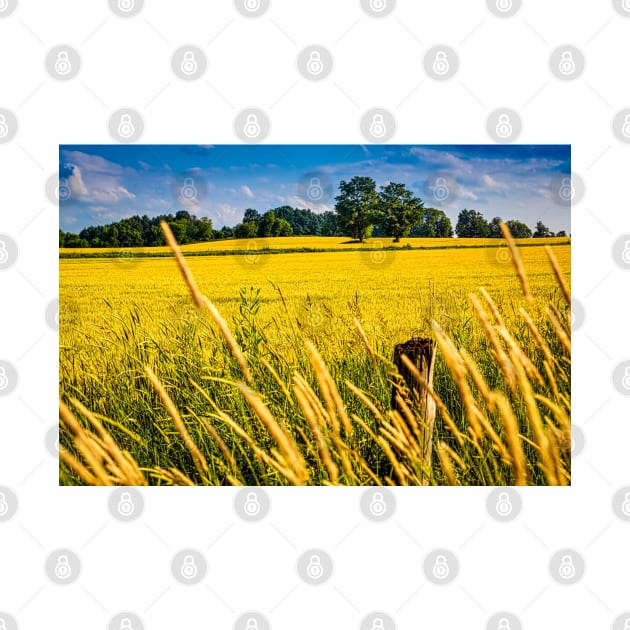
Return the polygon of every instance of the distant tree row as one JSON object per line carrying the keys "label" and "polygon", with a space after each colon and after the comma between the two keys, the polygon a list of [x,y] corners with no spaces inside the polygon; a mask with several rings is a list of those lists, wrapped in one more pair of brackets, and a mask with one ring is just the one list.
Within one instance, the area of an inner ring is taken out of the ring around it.
{"label": "distant tree row", "polygon": [[[129,217],[108,225],[87,227],[78,234],[59,231],[59,246],[68,248],[87,247],[122,247],[157,246],[166,243],[159,223],[164,220],[169,224],[178,242],[182,244],[205,242],[218,239],[313,235],[322,236],[346,236],[360,242],[373,235],[391,237],[398,243],[402,237],[449,238],[455,233],[458,237],[487,238],[501,238],[500,217],[495,217],[489,223],[479,211],[466,208],[460,211],[454,232],[450,220],[442,210],[425,207],[423,201],[402,183],[390,182],[377,190],[375,181],[370,177],[356,176],[348,181],[340,181],[339,195],[335,197],[335,210],[317,214],[311,210],[281,206],[261,213],[251,208],[245,210],[242,222],[233,227],[225,226],[215,231],[209,218],[198,218],[185,210],[150,218],[146,215]],[[521,221],[513,219],[505,222],[515,238],[566,236],[565,231],[554,234],[539,220],[534,232]]]}
{"label": "distant tree row", "polygon": [[[502,238],[502,233],[500,227],[501,217],[494,217],[489,223],[480,212],[470,209],[463,209],[459,214],[455,230],[458,237],[487,238]],[[567,233],[563,230],[554,234],[542,221],[538,221],[533,232],[527,225],[520,221],[512,219],[505,222],[511,233],[514,238],[526,238],[567,237]]]}

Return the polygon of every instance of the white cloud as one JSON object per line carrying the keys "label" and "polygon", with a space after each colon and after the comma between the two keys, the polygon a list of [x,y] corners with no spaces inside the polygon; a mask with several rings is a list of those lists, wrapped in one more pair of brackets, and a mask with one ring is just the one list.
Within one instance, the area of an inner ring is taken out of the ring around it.
{"label": "white cloud", "polygon": [[72,174],[67,178],[68,185],[70,189],[72,196],[77,197],[83,197],[88,195],[88,190],[83,180],[81,171],[79,167],[75,165],[72,170]]}
{"label": "white cloud", "polygon": [[254,198],[254,195],[250,188],[246,185],[242,185],[240,188],[241,192],[242,192],[249,198]]}

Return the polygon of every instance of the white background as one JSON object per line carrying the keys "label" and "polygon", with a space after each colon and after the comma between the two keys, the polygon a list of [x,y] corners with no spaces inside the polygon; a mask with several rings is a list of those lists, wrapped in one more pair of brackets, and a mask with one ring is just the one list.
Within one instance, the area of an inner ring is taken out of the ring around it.
{"label": "white background", "polygon": [[[610,124],[616,112],[629,105],[627,64],[630,57],[630,19],[618,15],[609,1],[527,0],[515,16],[502,19],[492,14],[482,0],[399,0],[393,13],[381,19],[366,16],[357,0],[275,0],[261,18],[247,19],[228,0],[163,2],[148,0],[139,16],[124,20],[111,13],[106,1],[21,1],[15,13],[0,20],[0,105],[19,117],[18,136],[0,147],[0,231],[19,242],[18,263],[0,274],[0,357],[18,367],[20,381],[12,395],[0,398],[0,485],[14,489],[20,502],[16,517],[0,524],[0,609],[14,616],[23,630],[47,627],[70,629],[103,628],[119,610],[136,611],[149,629],[230,628],[243,611],[260,610],[277,629],[359,628],[360,619],[373,610],[387,611],[401,628],[484,628],[495,611],[510,610],[530,629],[610,627],[616,616],[629,608],[630,525],[617,518],[610,507],[614,491],[630,482],[628,400],[616,391],[610,378],[615,365],[628,358],[628,274],[613,263],[612,244],[628,227],[630,147],[615,138]],[[523,511],[515,521],[499,523],[489,517],[485,502],[489,489],[395,489],[397,512],[383,524],[367,522],[359,511],[360,489],[269,489],[272,510],[262,523],[243,523],[232,510],[235,489],[146,489],[143,517],[127,525],[113,520],[106,507],[110,489],[57,488],[57,461],[44,449],[44,433],[57,422],[57,335],[44,321],[45,306],[58,295],[57,209],[44,194],[46,180],[57,170],[59,143],[110,143],[107,122],[111,112],[126,105],[140,111],[145,121],[145,143],[234,143],[233,118],[249,105],[265,110],[271,118],[270,143],[361,143],[360,114],[377,105],[391,111],[397,119],[396,143],[488,143],[485,120],[499,106],[514,108],[524,123],[520,143],[571,143],[574,172],[584,179],[587,194],[572,210],[573,261],[572,288],[586,310],[586,322],[573,336],[573,420],[586,434],[586,447],[573,463],[573,487],[522,489]],[[312,546],[327,549],[334,559],[335,573],[327,584],[315,588],[300,581],[294,569],[299,552]],[[180,586],[170,575],[170,559],[182,547],[200,548],[208,559],[208,578],[195,587]],[[65,588],[52,584],[43,572],[46,554],[62,546],[78,552],[84,565],[80,580]],[[462,566],[456,582],[442,588],[427,583],[421,570],[422,558],[435,547],[450,548]],[[308,82],[298,74],[295,61],[300,48],[316,42],[330,48],[336,66],[323,82]],[[51,80],[44,67],[45,52],[62,42],[78,48],[83,63],[80,75],[65,84]],[[457,50],[461,65],[455,78],[440,84],[423,75],[422,52],[440,42]],[[586,560],[586,576],[574,586],[561,586],[549,577],[548,558],[562,546],[578,550]],[[202,80],[182,83],[170,70],[170,54],[185,42],[205,49],[209,66]],[[561,82],[550,73],[547,59],[555,47],[568,42],[586,55],[586,71],[577,81]]]}

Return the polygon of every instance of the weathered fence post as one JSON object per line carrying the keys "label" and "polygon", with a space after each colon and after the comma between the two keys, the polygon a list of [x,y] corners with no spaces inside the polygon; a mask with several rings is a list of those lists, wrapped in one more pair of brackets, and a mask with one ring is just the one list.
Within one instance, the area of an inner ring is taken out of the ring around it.
{"label": "weathered fence post", "polygon": [[[420,419],[419,426],[423,459],[426,470],[431,470],[432,449],[433,435],[436,407],[435,402],[418,382],[404,363],[402,358],[403,354],[412,362],[430,386],[433,382],[435,358],[435,342],[428,338],[414,337],[406,342],[395,345],[394,352],[394,363],[412,396],[411,407],[416,412]],[[395,386],[392,386],[391,409],[402,412],[396,399],[398,392]]]}

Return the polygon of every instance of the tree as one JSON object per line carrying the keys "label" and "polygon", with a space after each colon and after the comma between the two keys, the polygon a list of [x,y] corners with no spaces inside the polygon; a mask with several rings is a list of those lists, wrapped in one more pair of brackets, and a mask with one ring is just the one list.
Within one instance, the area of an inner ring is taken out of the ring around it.
{"label": "tree", "polygon": [[566,237],[567,235],[566,231],[564,230],[562,230],[556,233],[557,238],[558,237]]}
{"label": "tree", "polygon": [[273,230],[273,236],[289,236],[293,235],[293,230],[290,224],[287,220],[283,219],[276,219],[274,223]]}
{"label": "tree", "polygon": [[262,217],[259,223],[259,235],[266,237],[273,236],[274,230],[274,225],[276,220],[276,216],[274,210],[268,210]]}
{"label": "tree", "polygon": [[536,229],[533,234],[533,238],[544,238],[548,237],[553,236],[548,227],[546,226],[539,220],[536,224]]}
{"label": "tree", "polygon": [[258,224],[262,218],[256,209],[249,208],[245,210],[243,218],[243,223],[252,221]]}
{"label": "tree", "polygon": [[490,229],[489,225],[482,214],[472,209],[463,209],[458,216],[458,221],[455,230],[458,237],[487,238],[490,233]]}
{"label": "tree", "polygon": [[394,237],[394,242],[400,242],[400,238],[409,234],[411,228],[423,219],[423,201],[414,196],[412,192],[406,188],[404,184],[389,182],[386,186],[382,186],[378,196],[378,221],[386,236]]}
{"label": "tree", "polygon": [[510,220],[506,222],[506,225],[512,234],[513,238],[532,238],[532,232],[530,228],[526,225],[520,221],[516,220]]}
{"label": "tree", "polygon": [[421,222],[412,228],[411,233],[414,236],[428,238],[449,238],[453,236],[453,231],[450,219],[446,215],[443,211],[435,208],[424,208]]}
{"label": "tree", "polygon": [[494,217],[489,224],[489,238],[502,238],[502,232],[500,228],[500,224],[502,220],[500,217]]}
{"label": "tree", "polygon": [[258,234],[258,226],[256,222],[252,221],[248,221],[237,225],[234,230],[234,235],[238,238],[255,238]]}
{"label": "tree", "polygon": [[340,181],[340,193],[335,199],[336,203],[335,208],[338,226],[342,233],[362,243],[367,236],[368,230],[377,218],[378,204],[379,199],[374,180],[370,177],[356,176],[349,181]]}

